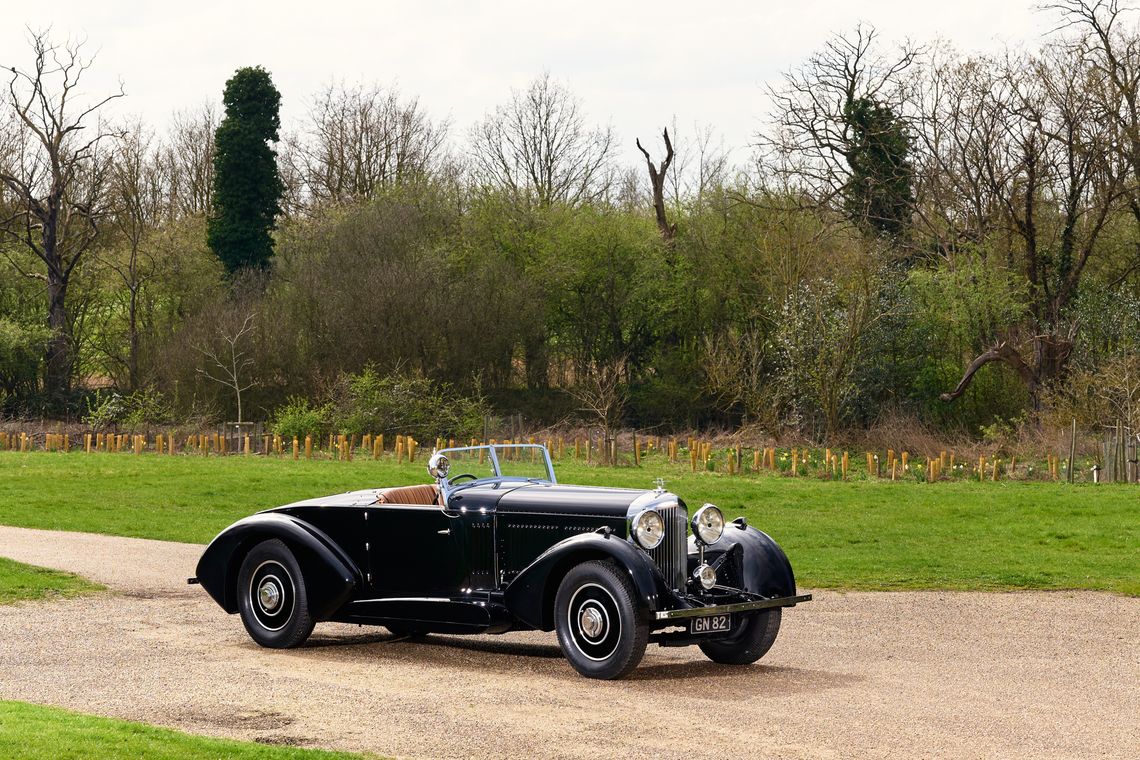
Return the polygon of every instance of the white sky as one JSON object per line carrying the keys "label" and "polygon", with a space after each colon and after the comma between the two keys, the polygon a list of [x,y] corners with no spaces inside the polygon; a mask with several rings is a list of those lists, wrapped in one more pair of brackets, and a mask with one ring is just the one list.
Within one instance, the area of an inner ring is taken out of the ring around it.
{"label": "white sky", "polygon": [[[714,125],[739,159],[766,116],[764,85],[817,49],[832,32],[850,30],[860,20],[875,24],[884,40],[928,41],[940,35],[965,50],[992,50],[1004,43],[1032,42],[1050,27],[1051,17],[1033,11],[1030,0],[801,0],[609,2],[404,2],[325,0],[250,2],[207,0],[54,0],[33,10],[31,3],[19,7],[27,26],[52,26],[55,36],[84,35],[100,54],[87,84],[93,95],[123,80],[129,97],[114,106],[119,113],[137,115],[161,129],[175,110],[220,98],[224,82],[238,66],[265,65],[283,95],[283,121],[286,132],[305,111],[307,97],[333,79],[396,84],[405,96],[415,95],[434,118],[451,118],[453,141],[462,142],[470,125],[545,69],[579,95],[590,120],[614,125],[623,159],[639,160],[633,138],[651,139],[675,117],[682,129],[696,122]],[[26,32],[11,7],[0,30],[0,66],[29,63]]]}

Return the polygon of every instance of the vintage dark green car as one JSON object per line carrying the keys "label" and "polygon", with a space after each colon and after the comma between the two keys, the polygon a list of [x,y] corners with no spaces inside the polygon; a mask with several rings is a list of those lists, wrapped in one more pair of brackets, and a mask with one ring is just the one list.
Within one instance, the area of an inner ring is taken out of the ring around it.
{"label": "vintage dark green car", "polygon": [[[668,646],[697,645],[714,662],[739,665],[755,662],[770,649],[780,628],[782,609],[811,599],[797,593],[791,564],[775,541],[740,518],[728,523],[718,508],[707,503],[690,515],[683,500],[662,488],[643,490],[559,485],[545,447],[516,445],[446,449],[433,454],[427,467],[435,483],[360,491],[298,502],[258,513],[227,528],[204,550],[195,578],[227,613],[239,613],[250,636],[262,646],[280,648],[302,645],[319,620],[381,625],[398,635],[503,633],[520,630],[556,631],[563,655],[582,676],[608,679],[621,677],[639,664],[648,642]],[[450,476],[451,466],[464,471]]]}

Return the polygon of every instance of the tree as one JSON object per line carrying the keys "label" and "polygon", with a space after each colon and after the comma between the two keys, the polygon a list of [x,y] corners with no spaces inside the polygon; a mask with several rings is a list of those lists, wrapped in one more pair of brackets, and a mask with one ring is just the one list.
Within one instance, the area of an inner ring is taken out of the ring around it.
{"label": "tree", "polygon": [[850,174],[841,193],[845,210],[852,220],[890,238],[899,238],[909,226],[914,199],[912,187],[913,169],[908,157],[911,142],[905,123],[888,106],[877,103],[873,98],[859,97],[844,105],[843,119],[851,129],[851,144],[847,156]]}
{"label": "tree", "polygon": [[558,202],[576,204],[600,197],[609,186],[608,168],[613,141],[612,129],[590,129],[586,125],[579,100],[568,90],[545,74],[532,82],[525,92],[515,92],[509,103],[499,107],[471,131],[473,171],[477,179],[488,186],[506,190],[517,202],[545,207]]}
{"label": "tree", "polygon": [[254,366],[254,360],[248,355],[248,351],[240,346],[253,331],[255,314],[246,315],[240,326],[219,329],[218,333],[222,340],[222,346],[220,351],[205,345],[195,347],[210,364],[210,368],[198,368],[197,371],[206,378],[234,392],[236,401],[237,425],[243,424],[242,393],[255,386],[255,382],[248,377],[247,372]]}
{"label": "tree", "polygon": [[570,389],[570,394],[582,405],[580,410],[598,422],[602,429],[602,462],[610,462],[610,442],[615,439],[628,398],[628,385],[626,381],[628,370],[626,357],[616,356],[602,361],[590,361],[583,367],[577,381]]}
{"label": "tree", "polygon": [[852,35],[834,37],[802,66],[785,74],[782,84],[769,90],[774,104],[774,129],[771,135],[760,135],[759,141],[766,170],[813,206],[844,209],[856,223],[867,225],[877,231],[893,234],[904,226],[909,216],[911,167],[907,158],[909,143],[905,126],[900,117],[905,99],[902,79],[921,52],[907,42],[889,57],[877,50],[875,28],[858,26]]}
{"label": "tree", "polygon": [[206,215],[211,210],[212,193],[214,181],[214,136],[219,125],[215,108],[212,104],[207,103],[194,110],[179,111],[174,116],[167,143],[162,152],[164,171],[168,175],[169,189],[169,213],[171,217]]}
{"label": "tree", "polygon": [[667,127],[663,132],[663,138],[666,149],[666,155],[660,166],[655,166],[648,152],[641,144],[639,138],[635,141],[638,148],[645,157],[652,190],[653,203],[657,224],[663,238],[667,242],[672,241],[676,234],[676,223],[670,225],[667,220],[665,210],[664,187],[670,166],[674,157],[673,146],[670,139]]}
{"label": "tree", "polygon": [[385,91],[377,87],[330,85],[317,95],[310,110],[305,134],[290,145],[289,156],[296,165],[293,170],[301,179],[308,201],[314,205],[365,200],[402,182],[428,174],[441,155],[447,133],[447,125],[434,125],[420,108],[417,100],[401,100],[397,91]]}
{"label": "tree", "polygon": [[117,244],[105,246],[98,254],[98,260],[116,276],[115,299],[121,301],[126,323],[125,353],[116,333],[109,331],[113,344],[107,347],[106,353],[113,363],[126,370],[126,387],[133,392],[140,388],[141,314],[143,292],[155,274],[156,264],[154,255],[148,244],[148,237],[156,228],[164,210],[168,186],[163,167],[155,161],[152,149],[152,135],[140,124],[136,124],[126,131],[114,161],[110,186],[113,205],[112,226],[118,237]]}
{"label": "tree", "polygon": [[[1127,27],[1121,16],[1136,9],[1116,0],[1062,0],[1044,7],[1061,14],[1061,29],[1075,29],[1079,36],[1078,43],[1065,46],[1069,51],[1078,55],[1100,86],[1091,89],[1100,107],[1100,117],[1111,127],[1114,135],[1110,145],[1133,174],[1126,187],[1128,211],[1136,225],[1140,227],[1140,43],[1135,26]],[[1125,257],[1112,277],[1117,284],[1140,270],[1140,245],[1132,245],[1130,255]]]}
{"label": "tree", "polygon": [[272,232],[275,228],[283,189],[276,162],[276,152],[270,144],[278,141],[280,96],[267,71],[260,67],[247,67],[238,70],[226,84],[224,95],[225,115],[215,134],[214,172],[212,202],[207,235],[209,245],[231,274],[247,268],[267,268],[275,250]]}
{"label": "tree", "polygon": [[[923,186],[942,211],[920,213],[925,229],[951,259],[969,243],[991,253],[990,266],[1015,270],[1023,279],[1025,310],[1019,319],[999,325],[977,338],[976,352],[955,388],[940,395],[947,402],[960,398],[980,368],[996,361],[1011,368],[1026,386],[1034,411],[1039,411],[1044,387],[1064,374],[1080,328],[1073,312],[1089,265],[1103,251],[1099,245],[1107,224],[1121,206],[1130,183],[1127,162],[1115,149],[1117,126],[1104,117],[1083,41],[1056,46],[1037,56],[1008,56],[1001,60],[977,59],[931,67],[932,80],[922,90],[938,94],[922,112]],[[943,206],[942,199],[957,196],[961,213]]]}
{"label": "tree", "polygon": [[83,43],[54,44],[45,32],[35,32],[30,39],[34,60],[30,69],[12,68],[4,99],[9,118],[0,135],[0,185],[3,189],[0,234],[15,246],[32,252],[43,268],[31,271],[9,256],[14,267],[23,275],[41,281],[46,288],[48,326],[51,333],[46,343],[44,389],[51,404],[63,404],[70,391],[76,355],[72,321],[69,313],[68,292],[76,269],[99,237],[101,223],[107,215],[108,145],[118,139],[118,132],[93,122],[103,105],[124,95],[122,91],[86,102],[81,101],[79,86],[94,59],[82,56]]}

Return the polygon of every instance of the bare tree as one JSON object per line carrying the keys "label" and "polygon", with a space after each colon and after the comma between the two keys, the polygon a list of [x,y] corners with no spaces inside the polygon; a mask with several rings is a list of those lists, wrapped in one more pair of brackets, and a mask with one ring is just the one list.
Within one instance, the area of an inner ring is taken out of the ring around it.
{"label": "bare tree", "polygon": [[603,433],[603,462],[609,458],[609,442],[614,439],[628,400],[628,387],[627,383],[628,363],[625,357],[616,357],[608,361],[592,360],[585,364],[576,383],[571,388],[569,392],[581,405],[581,411],[585,412],[601,425]]}
{"label": "bare tree", "polygon": [[699,204],[704,202],[709,193],[724,188],[730,179],[729,174],[731,170],[729,154],[724,147],[723,142],[711,125],[693,124],[692,137],[686,138],[674,121],[672,138],[676,153],[668,175],[672,203],[679,213],[683,202],[687,198]]}
{"label": "bare tree", "polygon": [[674,157],[673,147],[667,127],[663,132],[663,138],[666,149],[666,155],[659,167],[655,166],[648,151],[642,146],[639,139],[635,141],[638,148],[645,157],[652,190],[652,196],[655,213],[656,221],[663,238],[667,242],[672,241],[676,234],[676,224],[669,225],[666,216],[664,190],[665,184],[669,169]]}
{"label": "bare tree", "polygon": [[705,387],[721,401],[742,408],[744,425],[756,422],[765,417],[764,411],[773,407],[767,386],[772,369],[770,365],[771,341],[761,326],[749,325],[742,329],[730,330],[715,336],[706,336],[703,341],[702,353]]}
{"label": "bare tree", "polygon": [[769,134],[761,134],[758,139],[763,171],[777,178],[809,203],[828,206],[848,189],[853,173],[853,158],[859,149],[860,136],[849,115],[849,110],[858,100],[866,100],[889,108],[896,116],[904,110],[904,75],[922,52],[908,42],[888,54],[878,50],[875,28],[861,25],[848,35],[837,35],[800,67],[785,74],[782,83],[768,89],[773,105],[773,128]]}
{"label": "bare tree", "polygon": [[1000,264],[1025,277],[1027,313],[1019,323],[992,325],[978,339],[980,352],[969,364],[956,387],[940,397],[949,402],[962,395],[980,368],[994,361],[1008,365],[1023,381],[1037,410],[1044,385],[1062,374],[1072,353],[1079,326],[1072,313],[1081,282],[1110,219],[1125,197],[1129,170],[1114,150],[1115,130],[1089,83],[1095,80],[1079,48],[1056,46],[1038,56],[1007,55],[1004,59],[977,59],[935,71],[942,78],[930,84],[926,91],[942,92],[940,107],[922,115],[926,192],[943,199],[956,195],[965,201],[936,220],[928,213],[924,219],[944,241],[970,240],[996,250]]}
{"label": "bare tree", "polygon": [[613,143],[613,134],[610,128],[588,129],[579,100],[568,90],[545,74],[532,82],[525,92],[515,92],[510,102],[499,107],[471,130],[473,173],[483,185],[504,189],[520,201],[546,206],[559,202],[575,204],[599,197],[607,191],[611,177],[608,172]]}
{"label": "bare tree", "polygon": [[[1131,172],[1132,178],[1127,184],[1128,210],[1135,222],[1140,226],[1140,35],[1135,24],[1127,25],[1127,14],[1134,14],[1138,9],[1116,0],[1062,0],[1045,6],[1046,10],[1060,14],[1060,30],[1078,33],[1078,43],[1065,45],[1065,49],[1078,56],[1093,76],[1087,83],[1091,94],[1098,99],[1102,107],[1101,116],[1115,131],[1111,146]],[[1109,273],[1108,281],[1118,284],[1140,270],[1140,244],[1136,244],[1120,264],[1117,271]]]}
{"label": "bare tree", "polygon": [[162,152],[165,170],[169,177],[169,212],[171,217],[190,216],[204,216],[210,210],[213,182],[214,135],[219,123],[217,109],[210,103],[205,103],[195,110],[186,110],[175,113],[166,145]]}
{"label": "bare tree", "polygon": [[317,205],[370,198],[378,191],[411,178],[429,173],[443,152],[448,129],[447,124],[434,124],[420,108],[417,99],[402,100],[396,90],[386,91],[377,86],[346,86],[342,84],[328,86],[314,98],[304,132],[292,138],[286,152],[310,202]]}
{"label": "bare tree", "polygon": [[254,314],[250,313],[244,319],[240,327],[231,330],[219,329],[219,335],[222,339],[223,347],[219,352],[208,346],[198,346],[194,347],[212,364],[211,368],[198,368],[197,372],[212,381],[219,384],[235,393],[237,417],[236,421],[239,426],[242,422],[242,393],[255,386],[255,382],[246,376],[247,371],[253,366],[254,362],[245,349],[238,347],[254,329]]}
{"label": "bare tree", "polygon": [[115,245],[104,246],[97,254],[100,263],[116,276],[122,287],[116,290],[126,316],[127,345],[125,355],[112,344],[105,352],[111,360],[125,369],[128,389],[135,390],[140,386],[141,302],[145,287],[155,274],[156,264],[154,255],[148,244],[148,237],[156,230],[167,207],[168,186],[166,170],[152,148],[153,136],[141,123],[136,123],[126,130],[113,162],[111,193],[113,227],[119,238]]}
{"label": "bare tree", "polygon": [[123,95],[123,90],[85,103],[80,98],[79,85],[94,59],[82,55],[83,42],[53,43],[46,32],[32,32],[30,40],[34,61],[29,69],[9,67],[11,74],[3,97],[9,118],[0,137],[0,182],[5,196],[3,206],[8,210],[0,221],[0,234],[14,244],[33,253],[43,269],[29,270],[10,257],[14,266],[22,275],[42,281],[46,289],[50,334],[46,354],[45,389],[52,400],[59,402],[69,393],[75,362],[74,338],[68,311],[68,289],[74,272],[99,236],[101,222],[107,217],[108,146],[118,138],[119,132],[93,122],[103,105]]}

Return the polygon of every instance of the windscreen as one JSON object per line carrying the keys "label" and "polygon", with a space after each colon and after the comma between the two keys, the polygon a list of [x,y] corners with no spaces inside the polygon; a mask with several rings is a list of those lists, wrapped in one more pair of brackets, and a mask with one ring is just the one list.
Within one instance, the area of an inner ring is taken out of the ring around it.
{"label": "windscreen", "polygon": [[[454,478],[462,474],[469,474],[480,480],[494,478],[496,474],[493,467],[493,463],[488,447],[480,447],[476,448],[448,450],[445,452],[450,464],[448,478]],[[467,478],[462,481],[467,483]]]}
{"label": "windscreen", "polygon": [[499,463],[501,477],[534,479],[553,482],[554,480],[544,448],[536,445],[498,445],[493,447]]}
{"label": "windscreen", "polygon": [[[531,479],[554,482],[554,477],[544,448],[536,445],[524,445],[512,444],[453,449],[444,450],[450,464],[448,479],[454,478],[462,474],[469,474],[480,480],[497,477]],[[497,460],[499,471],[495,470]]]}

